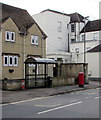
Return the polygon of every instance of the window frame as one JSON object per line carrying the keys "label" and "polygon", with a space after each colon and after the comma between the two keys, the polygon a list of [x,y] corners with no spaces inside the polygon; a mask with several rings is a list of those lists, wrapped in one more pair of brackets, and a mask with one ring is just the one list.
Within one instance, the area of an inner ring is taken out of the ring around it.
{"label": "window frame", "polygon": [[[18,66],[18,58],[19,57],[15,56],[13,58],[13,66]],[[15,58],[17,60],[15,64]]]}
{"label": "window frame", "polygon": [[[10,32],[11,36],[10,34],[11,38],[10,42],[11,40],[11,42],[15,42],[15,32]],[[12,40],[12,36],[13,34],[13,38]]]}
{"label": "window frame", "polygon": [[[9,66],[13,66],[14,65],[13,62],[14,64],[13,57],[14,56],[9,56]],[[10,63],[11,61],[11,57],[12,59],[12,63]]]}
{"label": "window frame", "polygon": [[[8,66],[9,64],[9,56],[4,56],[3,59],[4,57],[3,64],[4,66]],[[7,58],[7,64],[5,64],[5,58]]]}
{"label": "window frame", "polygon": [[33,43],[32,39],[33,41],[33,37],[35,37],[36,36],[32,35],[31,36],[31,44],[33,44],[34,46],[35,42],[35,38]]}
{"label": "window frame", "polygon": [[[34,45],[39,45],[39,36],[37,35],[31,35],[31,44]],[[33,43],[33,39],[34,37],[34,41]]]}
{"label": "window frame", "polygon": [[[15,42],[15,32],[9,31],[5,31],[5,41],[11,42]],[[9,35],[9,39],[7,39],[7,33]],[[12,36],[13,34],[13,38],[12,40]]]}
{"label": "window frame", "polygon": [[71,32],[75,32],[75,26],[76,28],[75,24],[71,24]]}
{"label": "window frame", "polygon": [[[5,41],[10,41],[10,31],[5,31]],[[7,39],[7,35],[9,35],[9,39]]]}
{"label": "window frame", "polygon": [[[8,56],[10,55],[6,56],[7,55],[3,56],[3,66],[18,66],[18,56]],[[5,64],[5,58],[7,58],[7,64]],[[12,59],[12,63],[10,63],[11,61],[11,57]],[[16,58],[16,62],[15,64],[15,60]]]}

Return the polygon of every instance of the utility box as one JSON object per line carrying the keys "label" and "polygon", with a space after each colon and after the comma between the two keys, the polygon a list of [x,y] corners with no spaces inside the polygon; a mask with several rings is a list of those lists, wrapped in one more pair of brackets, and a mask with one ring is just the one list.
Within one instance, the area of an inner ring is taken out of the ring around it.
{"label": "utility box", "polygon": [[79,82],[79,87],[84,87],[84,72],[79,72],[78,76]]}

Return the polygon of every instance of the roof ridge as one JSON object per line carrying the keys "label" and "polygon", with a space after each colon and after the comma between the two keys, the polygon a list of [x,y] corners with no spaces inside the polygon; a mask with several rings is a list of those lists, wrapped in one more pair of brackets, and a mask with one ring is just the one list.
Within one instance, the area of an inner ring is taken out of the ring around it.
{"label": "roof ridge", "polygon": [[45,9],[47,10],[43,10],[41,13],[48,11],[56,13],[63,15],[65,15],[69,16],[69,15],[63,12],[58,11],[50,9]]}

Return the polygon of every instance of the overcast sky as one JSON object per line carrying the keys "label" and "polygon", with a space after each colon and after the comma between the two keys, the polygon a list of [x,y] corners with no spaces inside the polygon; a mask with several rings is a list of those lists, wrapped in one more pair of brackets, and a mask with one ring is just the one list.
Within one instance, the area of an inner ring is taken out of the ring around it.
{"label": "overcast sky", "polygon": [[46,9],[50,9],[62,12],[69,14],[72,13],[77,12],[86,17],[86,16],[90,16],[89,20],[90,18],[90,20],[99,19],[99,3],[101,0],[0,0],[0,2],[11,5],[17,7],[24,9],[26,9],[29,13],[31,15],[39,13],[44,10]]}

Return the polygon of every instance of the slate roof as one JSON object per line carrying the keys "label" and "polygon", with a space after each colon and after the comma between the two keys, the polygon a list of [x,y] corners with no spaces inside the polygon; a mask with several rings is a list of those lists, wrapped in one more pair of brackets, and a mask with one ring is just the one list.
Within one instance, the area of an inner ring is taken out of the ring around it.
{"label": "slate roof", "polygon": [[[98,20],[90,21],[86,24],[85,28],[85,32],[100,31],[101,29],[101,19]],[[84,32],[84,28],[83,28],[80,33],[83,33]]]}
{"label": "slate roof", "polygon": [[84,22],[84,17],[78,13],[76,12],[77,13],[68,14],[70,17],[70,23],[80,22]]}
{"label": "slate roof", "polygon": [[26,10],[19,8],[8,5],[1,3],[0,4],[2,5],[2,9],[1,8],[0,10],[2,10],[2,14],[2,18],[0,18],[0,22],[5,22],[5,20],[8,20],[6,19],[11,18],[14,22],[18,28],[20,32],[22,32],[27,33],[28,29],[34,24],[37,24],[38,28],[41,30],[42,34],[44,34],[45,38],[47,36],[45,34],[38,25],[35,21]]}
{"label": "slate roof", "polygon": [[86,52],[101,52],[101,44],[99,44],[99,45],[95,47],[88,51]]}

